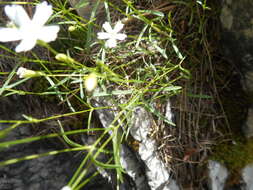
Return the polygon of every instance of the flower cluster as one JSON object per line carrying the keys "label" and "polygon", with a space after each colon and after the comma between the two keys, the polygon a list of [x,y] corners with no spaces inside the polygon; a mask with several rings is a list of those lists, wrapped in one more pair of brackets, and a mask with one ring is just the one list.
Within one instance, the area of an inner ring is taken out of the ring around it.
{"label": "flower cluster", "polygon": [[[4,28],[0,28],[0,42],[21,41],[19,45],[15,49],[16,52],[22,52],[31,50],[36,44],[37,40],[41,40],[45,42],[50,42],[55,40],[59,31],[59,26],[55,25],[48,26],[44,26],[47,21],[52,14],[53,13],[52,6],[47,4],[48,3],[44,1],[36,6],[35,13],[31,20],[28,15],[22,6],[18,5],[8,5],[4,8],[5,13],[14,25],[14,27]],[[98,39],[107,40],[105,44],[106,47],[112,48],[117,46],[117,40],[123,40],[127,37],[126,34],[118,33],[123,29],[124,25],[119,20],[113,29],[109,22],[105,22],[102,27],[104,28],[105,32],[100,32],[96,35],[98,35]]]}
{"label": "flower cluster", "polygon": [[[60,29],[58,25],[45,25],[48,20],[53,12],[52,6],[45,1],[36,5],[35,12],[32,19],[28,15],[23,7],[19,5],[9,5],[5,6],[4,10],[6,15],[11,21],[10,27],[4,28],[0,28],[0,42],[20,41],[20,42],[15,49],[16,52],[23,52],[28,51],[35,47],[38,40],[43,41],[47,43],[55,40]],[[117,40],[122,40],[126,39],[127,35],[119,32],[123,29],[124,25],[119,20],[114,27],[113,29],[109,22],[105,22],[102,27],[106,31],[97,33],[97,38],[102,40],[106,40],[105,47],[112,48],[117,47]],[[21,66],[17,71],[17,75],[21,78],[27,78],[39,76],[43,76],[43,73],[27,69]],[[93,72],[84,79],[85,88],[89,92],[96,88],[97,84],[97,77]],[[58,54],[56,57],[57,60],[72,62],[74,61],[64,54]]]}

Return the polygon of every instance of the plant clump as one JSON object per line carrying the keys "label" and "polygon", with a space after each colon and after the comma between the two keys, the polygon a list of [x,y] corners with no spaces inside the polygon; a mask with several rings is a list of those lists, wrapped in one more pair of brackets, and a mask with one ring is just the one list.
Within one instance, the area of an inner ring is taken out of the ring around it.
{"label": "plant clump", "polygon": [[[153,122],[153,130],[149,136],[157,141],[159,154],[167,167],[173,170],[173,177],[181,187],[199,189],[203,187],[204,162],[208,157],[215,142],[223,138],[221,123],[229,125],[219,97],[218,90],[224,87],[216,84],[220,67],[215,63],[218,50],[217,19],[217,1],[161,1],[129,0],[115,1],[91,1],[91,5],[85,1],[74,4],[78,1],[52,0],[48,3],[33,1],[19,2],[15,5],[6,5],[5,12],[15,26],[0,28],[0,41],[5,42],[21,40],[21,47],[15,49],[15,44],[0,44],[1,60],[14,63],[9,67],[1,66],[1,78],[0,96],[5,99],[15,96],[29,97],[27,104],[30,111],[23,114],[21,119],[13,120],[0,120],[1,123],[10,123],[10,127],[5,131],[0,131],[0,135],[21,126],[49,123],[51,127],[41,126],[34,138],[29,138],[14,143],[26,143],[42,139],[59,138],[64,145],[61,150],[54,150],[52,154],[59,154],[63,152],[80,152],[83,158],[77,171],[63,189],[80,189],[87,186],[95,176],[104,171],[112,171],[115,178],[115,188],[124,181],[124,171],[120,163],[120,145],[126,142],[134,149],[138,149],[138,142],[129,137],[130,117],[135,107],[142,106],[149,112]],[[112,119],[109,125],[105,127],[102,121],[98,121],[98,115],[102,110],[106,119]],[[30,157],[0,161],[0,166],[25,160]],[[29,41],[30,32],[28,28],[38,22],[37,34],[33,35]],[[86,173],[93,166],[98,169],[91,177]],[[174,115],[169,119],[165,117],[169,106]],[[0,148],[12,146],[13,142],[0,143]],[[35,16],[30,19],[27,12],[31,13],[35,6]],[[80,10],[90,10],[89,14],[80,14]],[[43,9],[48,13],[38,20],[38,16],[43,14]],[[12,34],[5,39],[6,32],[12,30]],[[99,159],[102,155],[106,155],[107,161]],[[110,118],[112,111],[115,111],[114,118]],[[36,158],[51,154],[39,154]],[[41,111],[40,114],[35,114],[35,110]],[[44,25],[47,21],[54,24]],[[51,30],[44,34],[43,30]],[[28,19],[23,20],[22,14]]]}

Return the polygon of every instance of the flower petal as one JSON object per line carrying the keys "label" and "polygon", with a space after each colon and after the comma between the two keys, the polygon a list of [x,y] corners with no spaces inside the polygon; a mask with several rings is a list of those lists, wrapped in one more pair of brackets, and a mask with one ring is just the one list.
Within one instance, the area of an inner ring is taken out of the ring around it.
{"label": "flower petal", "polygon": [[43,26],[47,21],[52,14],[53,13],[52,6],[47,4],[47,2],[45,1],[39,4],[37,4],[36,8],[35,13],[32,20],[33,24],[40,26]]}
{"label": "flower petal", "polygon": [[16,73],[19,77],[20,78],[24,78],[24,74],[26,70],[27,69],[23,67],[19,67]]}
{"label": "flower petal", "polygon": [[124,26],[125,25],[120,22],[122,21],[118,21],[115,26],[113,30],[116,34],[117,33],[121,30],[122,30]]}
{"label": "flower petal", "polygon": [[128,36],[126,34],[120,33],[115,35],[117,36],[115,38],[118,40],[123,40]]}
{"label": "flower petal", "polygon": [[113,48],[117,46],[117,42],[116,39],[108,39],[105,44],[106,47]]}
{"label": "flower petal", "polygon": [[105,22],[102,26],[107,33],[112,33],[113,31],[113,30],[109,22]]}
{"label": "flower petal", "polygon": [[108,33],[102,32],[97,33],[98,37],[96,38],[101,39],[108,39],[112,36]]}
{"label": "flower petal", "polygon": [[19,30],[15,28],[0,28],[0,41],[3,42],[7,42],[21,40],[21,36]]}
{"label": "flower petal", "polygon": [[16,48],[15,51],[18,52],[28,51],[30,50],[36,45],[37,39],[33,38],[26,38],[25,40],[24,38]]}
{"label": "flower petal", "polygon": [[59,32],[60,28],[59,26],[54,25],[52,26],[46,26],[42,27],[40,31],[39,30],[38,39],[43,41],[46,42],[54,41],[57,37],[57,33]]}
{"label": "flower petal", "polygon": [[19,26],[23,26],[29,24],[31,21],[28,15],[22,6],[16,5],[6,5],[4,11],[5,9],[5,13],[9,18],[10,20],[14,22],[15,25]]}

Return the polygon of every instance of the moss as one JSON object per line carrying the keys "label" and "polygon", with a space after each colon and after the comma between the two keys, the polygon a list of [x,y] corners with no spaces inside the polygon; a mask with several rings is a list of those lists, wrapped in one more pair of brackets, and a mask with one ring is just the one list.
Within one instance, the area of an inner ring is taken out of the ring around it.
{"label": "moss", "polygon": [[[246,92],[244,91],[240,82],[241,80],[241,75],[233,72],[237,69],[232,66],[231,68],[231,64],[223,64],[220,69],[222,72],[216,74],[217,79],[220,79],[221,85],[219,86],[223,87],[224,82],[228,84],[225,88],[220,88],[219,94],[221,99],[222,107],[224,111],[224,114],[227,120],[226,125],[224,125],[225,121],[219,125],[219,129],[223,134],[222,139],[219,140],[213,150],[213,154],[211,155],[211,159],[216,160],[224,164],[229,170],[233,174],[238,174],[243,167],[248,164],[253,162],[253,139],[246,139],[242,130],[242,127],[245,122],[247,118],[247,112],[248,106],[253,103],[252,99],[253,93]],[[228,140],[224,141],[224,136]]]}
{"label": "moss", "polygon": [[212,159],[216,160],[222,163],[233,173],[237,173],[244,167],[248,164],[253,162],[253,139],[246,140],[242,138],[238,138],[234,141],[230,142],[222,143],[216,146],[214,150],[215,153],[213,154]]}

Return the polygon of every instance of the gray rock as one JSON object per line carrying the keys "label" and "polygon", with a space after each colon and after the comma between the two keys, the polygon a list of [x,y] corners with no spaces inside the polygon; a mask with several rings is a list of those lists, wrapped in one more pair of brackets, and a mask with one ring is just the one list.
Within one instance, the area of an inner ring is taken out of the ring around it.
{"label": "gray rock", "polygon": [[[167,168],[166,168],[164,164],[159,157],[157,153],[157,148],[155,140],[151,139],[148,135],[152,125],[152,118],[148,112],[144,108],[140,107],[136,107],[134,110],[133,115],[130,131],[133,137],[139,141],[140,141],[139,149],[138,151],[141,158],[145,164],[147,178],[150,189],[155,190],[178,190],[179,188],[176,183],[171,177],[171,171]],[[171,111],[170,110],[170,103],[167,103],[167,107],[166,112],[167,119],[171,120],[172,114],[167,112]]]}
{"label": "gray rock", "polygon": [[218,162],[217,161],[209,160],[208,165],[209,174],[210,184],[210,190],[223,190],[224,188],[225,183],[228,176],[228,170],[222,165]]}
{"label": "gray rock", "polygon": [[253,136],[253,108],[249,108],[246,122],[245,123],[242,127],[244,133],[247,138],[249,138]]}
{"label": "gray rock", "polygon": [[[130,127],[130,132],[133,137],[140,142],[138,153],[138,156],[132,153],[128,147],[123,144],[121,154],[121,163],[127,174],[131,177],[135,184],[137,190],[146,190],[150,189],[155,190],[178,190],[179,188],[176,183],[172,178],[171,180],[170,172],[165,166],[163,162],[160,159],[157,153],[157,148],[156,144],[154,140],[148,137],[149,132],[152,125],[152,116],[144,108],[128,105],[128,109],[132,110],[132,117],[128,118],[128,122]],[[97,109],[96,112],[104,128],[110,127],[112,122],[119,112],[116,108],[113,103],[113,97],[93,97],[90,101],[94,107],[113,107],[110,109]],[[172,117],[170,102],[168,101],[166,108],[166,112],[165,117],[171,121]],[[114,122],[113,126],[117,126],[120,122],[118,117],[118,122]],[[119,129],[118,133],[123,133],[123,127]],[[144,167],[141,167],[141,163],[138,159],[142,160]],[[124,103],[124,97],[121,98],[121,103]],[[96,91],[100,91],[102,89],[97,88]]]}
{"label": "gray rock", "polygon": [[[222,33],[222,43],[225,55],[232,61],[236,64],[243,74],[242,84],[244,88],[249,94],[252,98],[253,92],[253,10],[253,1],[249,0],[239,0],[241,1],[233,0],[224,0],[222,6],[220,18],[223,30]],[[246,123],[244,127],[244,132],[247,137],[253,136],[253,111],[250,109],[248,113],[248,118]]]}
{"label": "gray rock", "polygon": [[[1,166],[0,169],[0,189],[4,189],[8,190],[15,189],[23,189],[21,190],[30,189],[32,190],[37,189],[58,189],[66,184],[70,178],[73,173],[75,168],[77,168],[77,164],[72,164],[76,162],[71,154],[60,154],[55,156],[40,157],[39,159],[35,159],[24,161],[9,165]],[[18,158],[35,154],[39,154],[43,152],[48,152],[54,150],[49,146],[53,145],[49,142],[42,141],[28,144],[18,145],[1,150],[0,161],[16,158]],[[2,141],[7,139],[10,140],[25,138],[22,135],[25,130],[19,130],[22,128],[16,128],[10,132],[6,139],[1,139]],[[59,172],[58,170],[62,170]]]}
{"label": "gray rock", "polygon": [[[150,189],[147,182],[145,174],[144,169],[142,166],[142,164],[138,159],[134,153],[127,145],[123,144],[122,144],[121,148],[120,157],[120,161],[122,165],[122,166],[135,185],[135,187],[132,187],[129,183],[124,181],[120,188],[121,189],[132,190],[130,189],[144,190],[148,190]],[[113,108],[109,109],[97,109],[96,112],[104,128],[106,128],[110,127],[114,120],[117,114],[119,113],[117,109],[111,109]],[[111,99],[107,97],[97,97],[91,99],[91,102],[94,107],[114,107]],[[122,134],[123,132],[121,128],[119,128],[118,133],[118,134]],[[118,122],[114,122],[114,126],[118,126]],[[98,87],[97,91],[101,90]],[[109,135],[112,135],[111,131]]]}
{"label": "gray rock", "polygon": [[243,180],[246,185],[245,190],[253,190],[253,164],[249,164],[251,165],[247,165],[242,171],[242,176]]}
{"label": "gray rock", "polygon": [[[61,153],[61,154],[42,157],[35,159],[24,161],[19,162],[14,164],[2,166],[0,168],[0,189],[4,190],[54,190],[59,189],[67,184],[75,172],[81,162],[84,154],[68,153]],[[55,139],[51,140],[47,139],[46,140],[40,141],[24,144],[7,147],[1,150],[0,161],[18,158],[35,154],[39,154],[43,153],[57,150],[58,147],[64,148],[63,146],[61,147],[61,142],[59,142]],[[2,141],[8,141],[25,138],[31,136],[32,134],[29,126],[23,126],[15,129],[11,131],[4,137],[0,139]],[[84,187],[96,190],[101,189],[101,186],[109,190],[112,188],[100,175],[95,179],[100,182],[94,181]],[[9,126],[1,124],[0,127],[2,130],[7,128]],[[94,170],[90,170],[87,175],[88,177],[94,173]]]}

